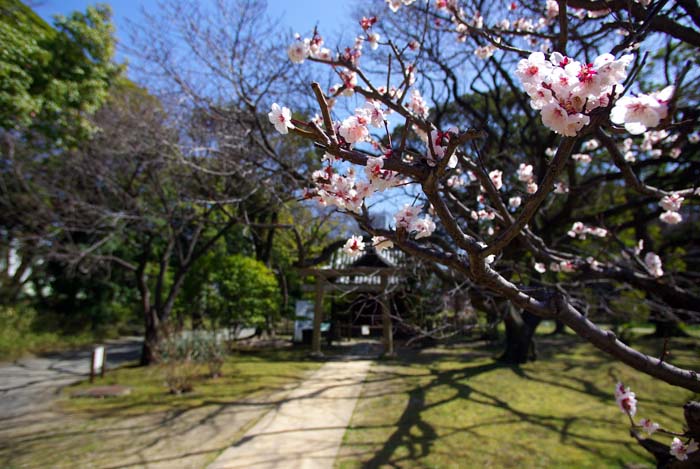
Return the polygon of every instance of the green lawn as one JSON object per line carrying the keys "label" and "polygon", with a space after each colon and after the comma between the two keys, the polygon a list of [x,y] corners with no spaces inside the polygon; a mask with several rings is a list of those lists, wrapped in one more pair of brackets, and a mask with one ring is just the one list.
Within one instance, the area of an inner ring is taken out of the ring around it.
{"label": "green lawn", "polygon": [[[404,355],[398,360],[379,363],[371,369],[335,466],[342,468],[367,467],[496,468],[619,468],[631,463],[645,463],[652,468],[652,461],[629,436],[626,416],[619,411],[613,397],[614,385],[619,379],[636,391],[639,402],[637,418],[648,417],[671,429],[682,430],[682,404],[693,396],[689,391],[668,385],[639,374],[572,336],[546,337],[540,336],[540,361],[517,367],[503,366],[493,359],[499,349],[485,345],[468,347],[436,348]],[[698,369],[700,363],[700,345],[698,339],[679,339],[671,342],[674,363]],[[640,340],[635,345],[657,355],[663,348],[662,341]]]}
{"label": "green lawn", "polygon": [[97,379],[93,385],[86,381],[64,389],[64,396],[68,396],[79,390],[101,385],[116,384],[132,387],[133,391],[129,396],[106,399],[64,399],[58,403],[63,411],[69,413],[82,413],[94,416],[115,414],[124,415],[138,415],[144,413],[193,409],[197,406],[227,404],[243,398],[280,390],[284,385],[299,379],[304,372],[317,369],[321,363],[305,359],[309,352],[303,350],[269,350],[265,351],[238,353],[228,357],[222,368],[221,377],[210,379],[206,377],[207,371],[204,366],[195,371],[200,374],[194,383],[194,391],[177,395],[168,393],[164,384],[164,369],[158,366],[146,367],[124,367],[109,373],[102,379]]}
{"label": "green lawn", "polygon": [[203,468],[284,397],[287,387],[299,382],[308,373],[320,367],[322,363],[306,360],[307,350],[284,350],[238,353],[226,359],[221,377],[213,379],[202,378],[195,383],[193,392],[180,395],[169,394],[164,384],[163,370],[157,367],[125,367],[108,373],[104,379],[97,379],[94,385],[117,384],[131,387],[134,391],[128,396],[102,399],[69,397],[73,392],[92,386],[87,382],[67,387],[49,413],[6,421],[0,431],[0,468],[100,468],[104,469],[153,467],[170,468]]}

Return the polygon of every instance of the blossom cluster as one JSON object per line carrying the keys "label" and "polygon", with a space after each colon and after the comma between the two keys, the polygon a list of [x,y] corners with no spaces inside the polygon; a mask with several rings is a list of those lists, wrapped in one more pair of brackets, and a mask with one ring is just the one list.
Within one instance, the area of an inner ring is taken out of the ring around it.
{"label": "blossom cluster", "polygon": [[385,115],[387,112],[382,107],[379,102],[372,100],[367,100],[365,106],[356,109],[354,114],[346,118],[336,127],[339,134],[348,144],[352,145],[358,142],[369,140],[369,125],[376,128],[382,127],[385,121]]}
{"label": "blossom cluster", "polygon": [[422,213],[423,205],[412,206],[410,205],[406,205],[393,215],[397,229],[403,229],[410,233],[415,233],[415,239],[418,239],[430,236],[434,231],[436,226],[429,214],[425,214],[422,218],[418,216]]}
{"label": "blossom cluster", "polygon": [[588,235],[599,237],[605,237],[608,233],[606,229],[598,227],[591,227],[586,225],[581,222],[574,222],[571,229],[567,233],[567,235],[573,238],[577,237],[582,240],[587,238],[585,237]]}
{"label": "blossom cluster", "polygon": [[314,189],[308,189],[304,198],[317,200],[322,206],[333,206],[345,211],[359,213],[366,198],[377,192],[381,192],[402,183],[398,173],[383,168],[385,158],[381,157],[369,157],[365,167],[366,181],[357,179],[355,171],[352,167],[347,170],[346,174],[339,174],[330,164],[323,169],[315,171],[312,175],[315,185]]}
{"label": "blossom cluster", "polygon": [[324,42],[321,36],[316,34],[311,38],[301,38],[301,36],[297,34],[292,44],[288,47],[287,51],[289,59],[294,63],[299,64],[303,63],[308,58],[313,58],[326,61],[333,60],[334,56],[330,49],[322,47]]}
{"label": "blossom cluster", "polygon": [[[650,130],[643,133],[643,139],[642,143],[635,147],[635,141],[631,138],[627,138],[623,141],[622,150],[625,161],[630,162],[635,162],[639,153],[643,153],[650,157],[655,159],[663,156],[665,152],[660,144],[669,144],[674,145],[666,153],[670,158],[675,159],[679,158],[682,151],[681,147],[677,143],[679,134],[672,134],[666,130],[662,130],[654,131]],[[689,141],[693,142],[689,135]]]}
{"label": "blossom cluster", "polygon": [[[622,382],[618,382],[615,387],[615,397],[617,404],[623,413],[628,415],[632,419],[636,413],[637,409],[637,400],[634,392],[631,391],[629,387],[625,387]],[[687,460],[689,454],[696,452],[699,448],[698,444],[692,438],[687,442],[684,443],[680,438],[674,437],[669,447],[669,453],[678,460],[683,461]],[[660,425],[648,419],[642,418],[635,426],[642,429],[650,436],[660,429]]]}
{"label": "blossom cluster", "polygon": [[644,133],[648,128],[652,128],[658,126],[662,120],[666,118],[668,114],[668,105],[674,93],[674,86],[669,86],[660,91],[649,94],[639,94],[633,97],[629,96],[625,96],[618,99],[610,114],[610,119],[614,124],[623,125],[628,132],[634,135],[638,135]]}
{"label": "blossom cluster", "polygon": [[659,204],[662,209],[665,210],[659,217],[662,222],[669,224],[676,224],[682,221],[682,217],[679,212],[681,205],[685,199],[677,193],[674,192],[669,195],[665,196],[660,200]]}
{"label": "blossom cluster", "polygon": [[591,121],[587,114],[594,109],[608,105],[610,96],[613,92],[627,76],[627,68],[632,59],[632,55],[625,55],[619,59],[610,54],[604,54],[596,58],[593,63],[583,63],[576,61],[557,52],[552,53],[548,60],[542,52],[534,52],[526,59],[521,59],[515,72],[530,97],[530,105],[535,109],[540,110],[543,124],[557,133],[567,136],[573,136]]}
{"label": "blossom cluster", "polygon": [[534,181],[533,166],[528,164],[521,163],[516,171],[518,179],[526,184],[526,190],[528,194],[533,194],[537,192],[538,186]]}
{"label": "blossom cluster", "polygon": [[[352,235],[346,242],[342,250],[349,256],[354,257],[361,255],[365,251],[367,244],[361,236],[356,235]],[[378,252],[388,249],[393,247],[393,242],[387,238],[382,236],[372,236],[372,247]]]}

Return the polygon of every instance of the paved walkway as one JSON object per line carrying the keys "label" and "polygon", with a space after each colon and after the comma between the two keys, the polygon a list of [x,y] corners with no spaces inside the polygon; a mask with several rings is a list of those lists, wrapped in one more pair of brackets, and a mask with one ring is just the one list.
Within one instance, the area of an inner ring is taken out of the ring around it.
{"label": "paved walkway", "polygon": [[[61,388],[83,379],[89,374],[92,348],[86,348],[79,350],[62,352],[38,357],[25,357],[10,363],[0,364],[0,420],[11,418],[42,410],[48,407]],[[128,338],[106,342],[106,368],[110,369],[126,362],[138,359],[142,345],[142,340],[138,338]]]}
{"label": "paved walkway", "polygon": [[332,361],[327,363],[286,396],[282,403],[268,413],[246,433],[242,439],[226,450],[210,465],[208,469],[254,468],[317,469],[332,468],[346,428],[349,423],[371,361],[366,359],[350,361]]}

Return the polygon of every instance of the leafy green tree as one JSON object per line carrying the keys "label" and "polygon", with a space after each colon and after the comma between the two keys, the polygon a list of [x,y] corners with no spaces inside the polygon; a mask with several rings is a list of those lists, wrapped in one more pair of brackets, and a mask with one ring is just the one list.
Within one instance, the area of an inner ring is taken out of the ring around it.
{"label": "leafy green tree", "polygon": [[89,135],[93,129],[89,117],[106,99],[110,85],[121,69],[113,61],[114,41],[110,7],[106,5],[89,6],[85,13],[75,12],[68,17],[57,16],[53,28],[28,7],[17,0],[0,0],[0,43],[4,44],[0,52],[0,127],[6,131],[30,132],[41,139],[47,147],[71,145]]}
{"label": "leafy green tree", "polygon": [[39,242],[53,227],[40,217],[26,217],[27,213],[35,214],[43,209],[42,192],[35,177],[24,177],[22,166],[33,165],[44,171],[62,157],[57,151],[85,140],[96,128],[90,117],[105,101],[121,67],[113,63],[114,42],[110,8],[104,5],[89,7],[85,13],[76,12],[67,17],[57,16],[53,28],[19,0],[0,0],[0,129],[0,249],[0,297],[9,303],[16,302],[36,271],[41,270],[36,262]]}
{"label": "leafy green tree", "polygon": [[271,313],[276,316],[279,310],[279,294],[278,283],[274,273],[261,262],[249,257],[238,255],[232,255],[219,260],[218,269],[212,274],[212,282],[207,289],[207,301],[210,310],[216,322],[232,330],[244,325],[253,326],[263,326]]}

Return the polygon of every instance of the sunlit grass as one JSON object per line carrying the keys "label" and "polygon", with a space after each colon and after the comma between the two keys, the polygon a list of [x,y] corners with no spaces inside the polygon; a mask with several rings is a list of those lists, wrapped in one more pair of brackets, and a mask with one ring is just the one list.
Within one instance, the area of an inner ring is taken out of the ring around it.
{"label": "sunlit grass", "polygon": [[[169,394],[161,367],[127,367],[107,372],[106,376],[92,384],[85,382],[65,388],[50,413],[7,422],[0,430],[0,468],[40,468],[65,469],[96,467],[104,468],[147,467],[204,467],[228,446],[239,439],[264,413],[273,408],[277,399],[283,399],[289,386],[298,385],[306,374],[320,367],[322,363],[306,359],[307,350],[276,350],[261,352],[239,353],[227,358],[219,378],[206,379],[206,367],[202,367],[200,378],[194,382],[194,392],[178,395]],[[117,383],[132,388],[131,395],[101,399],[69,397],[77,390]]]}
{"label": "sunlit grass", "polygon": [[[618,468],[630,463],[647,463],[651,468],[653,460],[630,438],[626,418],[617,408],[613,395],[614,384],[621,379],[636,392],[639,400],[638,418],[649,417],[672,429],[682,430],[682,404],[692,397],[692,393],[642,375],[571,336],[540,337],[540,360],[518,367],[503,366],[492,359],[499,349],[494,347],[457,347],[426,350],[403,360],[381,363],[372,369],[348,430],[336,466],[343,468],[391,466],[395,467],[540,468]],[[698,370],[700,363],[700,346],[697,339],[676,339],[671,342],[672,361]],[[655,356],[663,349],[663,340],[639,340],[636,345]]]}
{"label": "sunlit grass", "polygon": [[68,396],[78,391],[95,386],[117,384],[132,388],[132,394],[125,396],[106,399],[91,399],[87,398],[65,399],[60,402],[61,409],[66,412],[80,412],[96,415],[118,412],[122,415],[130,415],[178,409],[187,409],[203,405],[232,403],[244,397],[248,398],[260,393],[267,393],[280,390],[287,384],[299,378],[304,372],[318,368],[321,363],[305,360],[306,352],[297,350],[278,350],[253,353],[238,353],[228,357],[222,367],[221,376],[214,378],[207,378],[207,369],[204,365],[197,369],[193,392],[176,395],[169,393],[164,379],[165,369],[159,366],[145,367],[124,367],[108,373],[104,378],[98,379],[92,384],[86,381],[64,389],[64,395]]}

